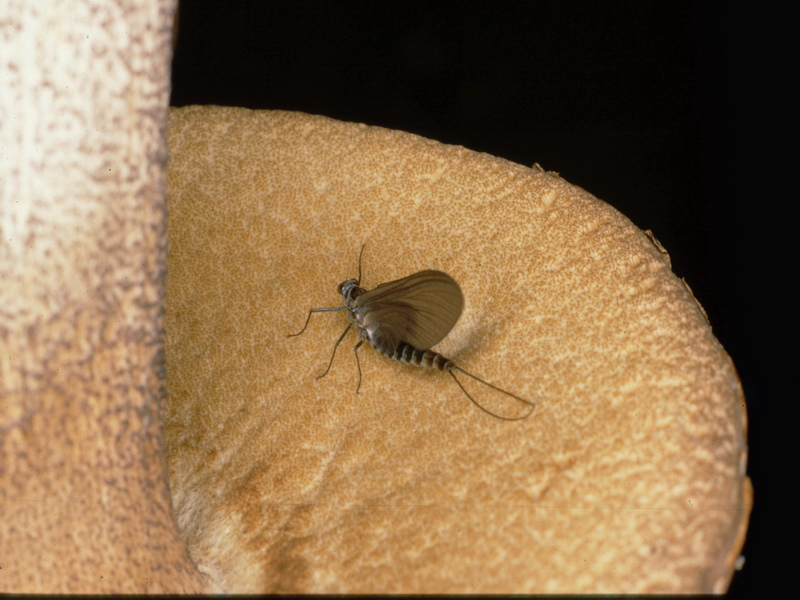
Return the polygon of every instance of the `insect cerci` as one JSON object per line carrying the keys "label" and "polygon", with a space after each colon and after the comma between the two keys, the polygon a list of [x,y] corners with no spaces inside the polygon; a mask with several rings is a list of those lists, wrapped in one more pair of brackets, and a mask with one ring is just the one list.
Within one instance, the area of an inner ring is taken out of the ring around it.
{"label": "insect cerci", "polygon": [[[459,285],[447,274],[437,270],[424,270],[395,281],[382,284],[370,291],[360,288],[362,247],[359,262],[359,279],[350,279],[339,284],[338,289],[342,296],[343,305],[339,307],[310,309],[304,327],[290,338],[302,334],[307,327],[312,313],[347,310],[350,323],[335,344],[328,367],[317,379],[325,376],[330,370],[338,347],[350,329],[355,325],[361,336],[354,348],[359,376],[356,392],[360,389],[361,371],[357,351],[366,339],[383,356],[410,365],[436,369],[449,373],[466,396],[485,413],[502,420],[513,421],[524,419],[534,411],[535,404],[496,386],[466,371],[451,360],[430,349],[449,333],[457,321],[463,309],[464,299]],[[455,370],[531,408],[522,416],[505,417],[488,410],[474,399],[455,375]]]}

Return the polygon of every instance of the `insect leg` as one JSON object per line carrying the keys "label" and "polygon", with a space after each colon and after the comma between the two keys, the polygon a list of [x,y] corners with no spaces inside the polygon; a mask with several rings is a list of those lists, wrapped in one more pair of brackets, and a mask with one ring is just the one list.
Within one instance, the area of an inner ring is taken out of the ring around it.
{"label": "insect leg", "polygon": [[337,341],[334,347],[331,358],[329,364],[324,373],[316,377],[317,380],[325,376],[329,371],[332,365],[335,355],[337,349],[341,342],[352,326],[352,324],[348,324],[347,328],[345,329],[343,333]]}
{"label": "insect leg", "polygon": [[343,310],[347,307],[341,306],[343,307],[323,308],[314,308],[310,309],[305,323],[302,329],[298,333],[292,334],[288,334],[287,337],[292,337],[297,336],[303,333],[307,327],[311,317],[312,313],[319,312],[326,312]]}
{"label": "insect leg", "polygon": [[360,388],[362,377],[360,366],[360,362],[358,356],[357,351],[364,341],[362,337],[354,348],[354,352],[356,360],[359,377],[358,376],[358,381],[356,393],[358,393]]}

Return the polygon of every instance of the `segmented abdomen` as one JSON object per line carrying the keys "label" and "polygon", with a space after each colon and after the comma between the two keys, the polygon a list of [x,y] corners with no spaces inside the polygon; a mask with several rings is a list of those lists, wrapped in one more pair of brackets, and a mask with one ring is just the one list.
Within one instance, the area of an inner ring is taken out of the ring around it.
{"label": "segmented abdomen", "polygon": [[454,363],[439,353],[429,350],[421,350],[417,349],[405,342],[400,342],[389,358],[409,365],[428,368],[435,368],[439,370],[449,372],[454,368]]}

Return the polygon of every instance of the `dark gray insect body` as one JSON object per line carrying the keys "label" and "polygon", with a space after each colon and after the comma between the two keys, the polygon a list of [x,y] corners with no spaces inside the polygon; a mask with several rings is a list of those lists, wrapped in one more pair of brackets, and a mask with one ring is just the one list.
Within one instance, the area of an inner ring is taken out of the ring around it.
{"label": "dark gray insect body", "polygon": [[[484,412],[499,419],[513,421],[525,418],[531,414],[535,405],[466,371],[444,356],[430,349],[447,335],[456,323],[463,309],[464,301],[460,286],[448,275],[440,271],[425,270],[395,281],[382,284],[370,291],[360,287],[361,271],[361,254],[359,260],[359,278],[343,281],[337,288],[342,295],[343,306],[339,307],[310,309],[307,319],[302,330],[288,337],[297,336],[304,332],[314,312],[347,310],[350,323],[336,343],[328,367],[317,379],[325,376],[331,368],[338,346],[353,326],[360,332],[360,339],[354,348],[359,375],[357,394],[361,383],[361,371],[357,351],[366,339],[380,353],[390,359],[414,366],[437,369],[449,373],[467,397]],[[490,411],[474,400],[453,372],[458,371],[477,381],[530,407],[529,411],[519,417],[505,417]]]}

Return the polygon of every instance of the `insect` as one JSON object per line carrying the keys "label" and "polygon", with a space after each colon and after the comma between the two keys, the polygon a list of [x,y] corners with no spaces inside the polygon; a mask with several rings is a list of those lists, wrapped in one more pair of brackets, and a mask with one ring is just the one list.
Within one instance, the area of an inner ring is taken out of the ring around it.
{"label": "insect", "polygon": [[[361,247],[359,258],[359,274],[357,279],[350,279],[338,284],[338,290],[342,295],[343,306],[338,307],[310,309],[305,324],[299,332],[287,337],[300,336],[306,329],[313,313],[347,310],[350,323],[336,342],[327,368],[317,379],[324,377],[331,370],[337,348],[354,325],[361,335],[354,349],[359,376],[356,394],[360,388],[362,376],[357,352],[366,339],[383,356],[409,365],[436,369],[449,373],[466,396],[483,412],[502,420],[515,421],[528,417],[534,410],[535,404],[496,386],[466,371],[451,360],[430,349],[447,335],[456,323],[463,309],[464,299],[459,285],[447,274],[437,270],[424,270],[395,281],[382,284],[369,291],[361,287],[361,261],[365,245]],[[473,398],[455,375],[455,370],[531,408],[524,415],[517,417],[501,416],[484,407]]]}

